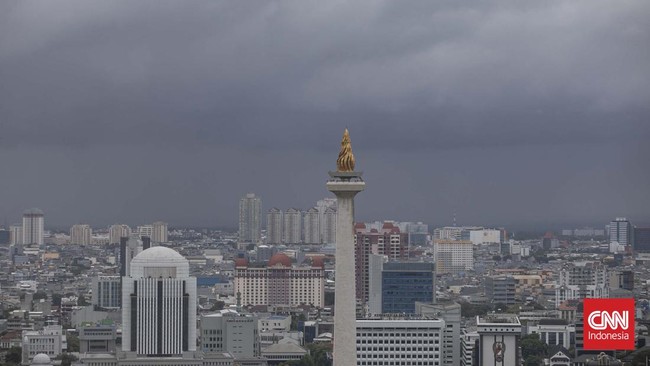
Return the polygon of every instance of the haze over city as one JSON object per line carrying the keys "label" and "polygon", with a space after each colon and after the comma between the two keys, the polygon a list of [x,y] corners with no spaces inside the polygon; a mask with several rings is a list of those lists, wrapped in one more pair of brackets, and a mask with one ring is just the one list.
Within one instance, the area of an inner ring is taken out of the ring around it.
{"label": "haze over city", "polygon": [[615,216],[626,216],[640,224],[650,222],[649,168],[650,139],[649,2],[640,0],[621,2],[589,0],[565,2],[501,2],[493,4],[464,1],[253,2],[217,1],[176,2],[86,1],[28,2],[8,1],[0,3],[0,189],[0,222],[17,222],[24,208],[39,207],[47,214],[46,226],[65,227],[79,222],[105,226],[119,221],[135,225],[160,219],[177,226],[236,227],[238,198],[253,191],[263,199],[264,210],[274,206],[307,208],[323,197],[331,197],[324,184],[334,166],[342,129],[349,127],[359,168],[370,186],[357,200],[357,220],[391,219],[424,221],[439,226],[451,224],[455,212],[460,223],[543,229],[547,226],[604,225]]}

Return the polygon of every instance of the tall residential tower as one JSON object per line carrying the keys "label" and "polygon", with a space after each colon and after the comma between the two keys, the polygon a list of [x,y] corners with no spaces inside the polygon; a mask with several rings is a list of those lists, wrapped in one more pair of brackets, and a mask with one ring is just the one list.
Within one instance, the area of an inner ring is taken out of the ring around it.
{"label": "tall residential tower", "polygon": [[240,199],[239,210],[239,241],[246,243],[257,243],[260,241],[261,219],[261,199],[253,193],[249,193]]}

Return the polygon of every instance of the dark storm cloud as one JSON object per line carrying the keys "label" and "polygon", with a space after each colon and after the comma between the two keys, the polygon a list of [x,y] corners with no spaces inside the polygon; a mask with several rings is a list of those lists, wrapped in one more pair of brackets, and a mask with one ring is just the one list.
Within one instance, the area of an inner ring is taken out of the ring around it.
{"label": "dark storm cloud", "polygon": [[465,223],[513,225],[571,222],[598,223],[618,214],[650,222],[650,174],[646,167],[650,149],[650,69],[650,5],[644,0],[619,2],[586,0],[535,2],[505,1],[494,4],[468,1],[243,2],[235,1],[150,2],[112,1],[4,2],[0,4],[0,155],[4,169],[0,181],[0,216],[14,222],[24,207],[42,207],[53,225],[85,221],[97,224],[125,221],[135,224],[160,218],[181,225],[234,225],[238,197],[249,190],[262,195],[265,207],[306,207],[327,194],[323,185],[335,158],[342,129],[349,126],[360,167],[365,171],[369,189],[358,198],[361,219],[414,219],[445,225],[455,211]]}

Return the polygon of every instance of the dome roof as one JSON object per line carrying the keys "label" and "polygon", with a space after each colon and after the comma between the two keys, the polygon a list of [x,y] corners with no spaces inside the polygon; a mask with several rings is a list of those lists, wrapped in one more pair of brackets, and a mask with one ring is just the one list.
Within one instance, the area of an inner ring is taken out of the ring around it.
{"label": "dome roof", "polygon": [[324,257],[322,256],[315,256],[311,258],[312,263],[312,267],[315,267],[324,268]]}
{"label": "dome roof", "polygon": [[32,361],[31,365],[51,365],[51,361],[48,355],[47,355],[43,353],[38,353],[40,354],[35,355]]}
{"label": "dome roof", "polygon": [[268,263],[268,267],[272,267],[277,265],[279,264],[285,267],[291,267],[291,260],[286,254],[282,253],[275,253],[270,259]]}
{"label": "dome roof", "polygon": [[141,252],[133,258],[132,263],[140,262],[143,263],[159,262],[163,262],[167,264],[171,264],[175,263],[182,264],[187,263],[187,260],[179,253],[173,249],[161,246],[155,246]]}

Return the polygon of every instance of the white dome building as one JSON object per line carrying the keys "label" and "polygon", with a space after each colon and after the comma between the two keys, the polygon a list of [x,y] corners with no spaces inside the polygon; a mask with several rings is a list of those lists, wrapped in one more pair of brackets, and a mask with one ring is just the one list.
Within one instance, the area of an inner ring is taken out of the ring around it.
{"label": "white dome building", "polygon": [[188,351],[196,351],[196,278],[189,276],[189,262],[181,255],[173,249],[157,246],[142,251],[133,258],[130,264],[130,276],[123,277],[122,294],[122,308],[123,332],[122,351],[135,353],[136,357],[179,356]]}
{"label": "white dome building", "polygon": [[36,365],[45,366],[52,366],[52,364],[51,360],[49,356],[43,353],[38,353],[40,354],[35,355],[31,363],[32,366]]}

